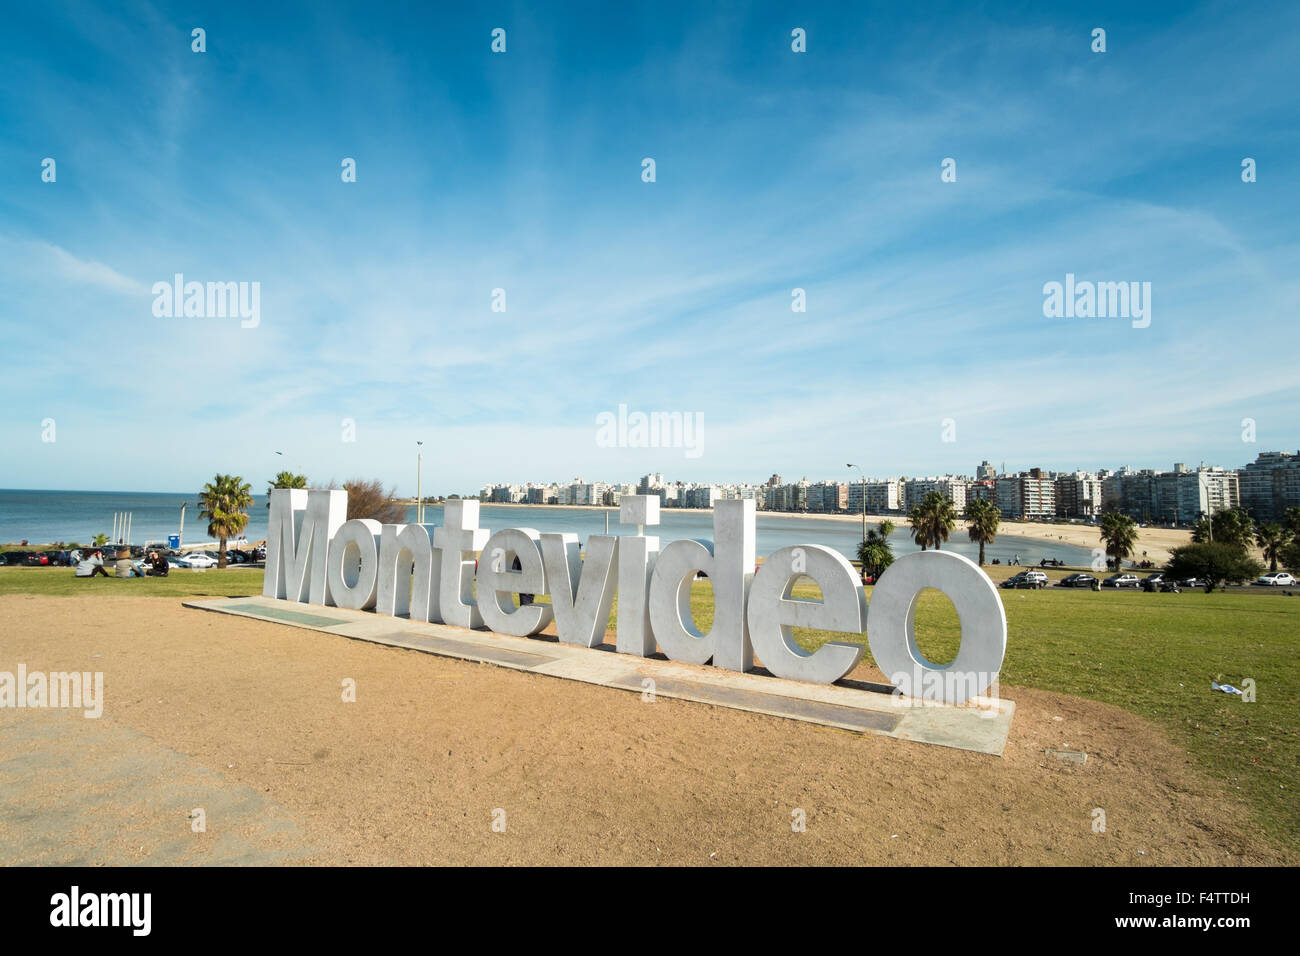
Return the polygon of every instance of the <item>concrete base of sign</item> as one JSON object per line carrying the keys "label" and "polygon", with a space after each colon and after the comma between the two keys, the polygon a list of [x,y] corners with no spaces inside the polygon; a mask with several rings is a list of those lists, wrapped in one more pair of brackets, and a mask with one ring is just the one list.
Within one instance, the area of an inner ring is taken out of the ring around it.
{"label": "concrete base of sign", "polygon": [[522,638],[330,607],[260,597],[214,598],[183,602],[185,607],[235,615],[314,630],[328,634],[636,692],[715,705],[843,729],[997,755],[1003,752],[1015,706],[1010,700],[979,697],[960,708],[893,695],[887,686],[846,680],[830,685],[780,679],[757,672],[746,673],[616,653],[608,643],[589,648],[538,638]]}

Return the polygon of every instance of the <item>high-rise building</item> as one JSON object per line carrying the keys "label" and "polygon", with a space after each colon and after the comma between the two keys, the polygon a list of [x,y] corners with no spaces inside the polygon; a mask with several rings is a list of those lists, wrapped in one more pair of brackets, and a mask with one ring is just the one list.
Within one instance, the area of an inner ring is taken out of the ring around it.
{"label": "high-rise building", "polygon": [[1056,515],[1062,517],[1090,517],[1100,512],[1102,507],[1102,481],[1096,476],[1080,470],[1072,474],[1059,476],[1055,480]]}
{"label": "high-rise building", "polygon": [[968,480],[951,476],[923,478],[910,479],[903,483],[903,497],[902,506],[903,510],[909,510],[922,502],[929,493],[938,492],[950,501],[959,514],[964,511],[966,505]]}
{"label": "high-rise building", "polygon": [[1281,452],[1267,452],[1259,453],[1255,462],[1247,464],[1239,472],[1239,486],[1241,506],[1253,515],[1257,521],[1275,522],[1281,520],[1287,508],[1300,506],[1300,450],[1293,454]]}
{"label": "high-rise building", "polygon": [[846,510],[853,514],[860,514],[863,509],[863,497],[865,492],[866,509],[869,514],[883,514],[896,513],[902,509],[902,483],[898,478],[864,482],[859,481],[849,483],[846,498]]}
{"label": "high-rise building", "polygon": [[1055,495],[1055,486],[1052,479],[1043,475],[1040,469],[1034,469],[1029,472],[1013,476],[1003,476],[996,479],[995,488],[995,503],[1005,517],[1031,518],[1054,517],[1056,512]]}

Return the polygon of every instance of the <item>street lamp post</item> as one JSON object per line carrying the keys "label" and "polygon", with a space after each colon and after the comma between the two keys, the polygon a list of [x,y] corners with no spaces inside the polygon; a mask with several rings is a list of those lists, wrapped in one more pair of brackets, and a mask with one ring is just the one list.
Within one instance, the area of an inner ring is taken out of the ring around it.
{"label": "street lamp post", "polygon": [[853,468],[857,468],[862,476],[862,540],[866,541],[866,520],[867,508],[866,489],[865,474],[859,466],[849,463],[845,467]]}
{"label": "street lamp post", "polygon": [[423,524],[422,489],[421,485],[422,479],[422,441],[417,441],[417,524]]}

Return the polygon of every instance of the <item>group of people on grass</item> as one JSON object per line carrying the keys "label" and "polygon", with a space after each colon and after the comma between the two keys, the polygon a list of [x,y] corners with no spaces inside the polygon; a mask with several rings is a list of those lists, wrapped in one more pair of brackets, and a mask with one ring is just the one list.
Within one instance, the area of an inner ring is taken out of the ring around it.
{"label": "group of people on grass", "polygon": [[[166,555],[157,551],[151,551],[141,566],[132,561],[125,552],[115,563],[115,577],[167,576],[170,568]],[[81,556],[76,564],[75,578],[91,578],[97,575],[110,576],[105,567],[102,551],[97,550]]]}

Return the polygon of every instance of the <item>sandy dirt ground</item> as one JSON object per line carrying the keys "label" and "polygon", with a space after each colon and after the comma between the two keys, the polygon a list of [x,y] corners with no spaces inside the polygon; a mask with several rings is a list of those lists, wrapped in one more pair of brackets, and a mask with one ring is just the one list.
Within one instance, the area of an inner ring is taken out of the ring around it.
{"label": "sandy dirt ground", "polygon": [[[300,629],[181,608],[175,599],[95,596],[67,598],[16,595],[0,598],[0,671],[101,670],[105,677],[105,716],[95,721],[65,711],[0,709],[0,863],[619,864],[1295,864],[1295,856],[1256,837],[1243,807],[1218,783],[1202,776],[1154,725],[1114,707],[1022,688],[1002,687],[1018,708],[1004,757],[966,753],[664,698],[648,704],[636,694],[354,641]],[[1086,750],[1086,765],[1062,764],[1044,748]],[[356,702],[342,700],[346,679],[355,680]],[[195,809],[204,809],[205,831],[194,833]],[[861,668],[853,677],[880,680],[874,669]]]}

